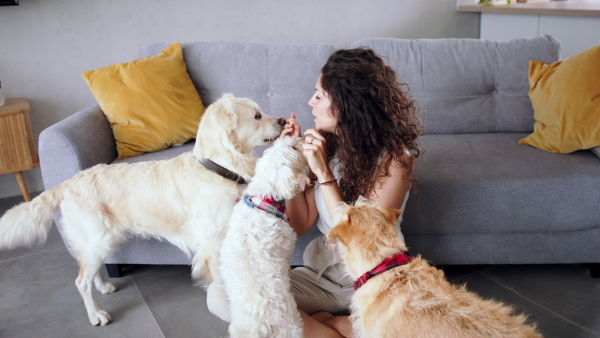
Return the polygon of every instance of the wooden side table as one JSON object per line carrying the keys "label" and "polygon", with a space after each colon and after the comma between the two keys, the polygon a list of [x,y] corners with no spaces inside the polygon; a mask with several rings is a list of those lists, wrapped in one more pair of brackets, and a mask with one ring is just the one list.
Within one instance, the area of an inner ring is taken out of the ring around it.
{"label": "wooden side table", "polygon": [[7,98],[4,106],[0,108],[0,174],[14,173],[25,201],[30,201],[31,199],[23,173],[24,170],[28,170],[39,166],[39,159],[34,146],[34,142],[29,119],[30,103],[24,98]]}

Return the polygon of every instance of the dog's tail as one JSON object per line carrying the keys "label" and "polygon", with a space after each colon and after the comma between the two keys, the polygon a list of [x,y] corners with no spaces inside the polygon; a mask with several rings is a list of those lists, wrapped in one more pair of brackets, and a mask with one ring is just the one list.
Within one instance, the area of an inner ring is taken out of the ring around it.
{"label": "dog's tail", "polygon": [[22,203],[7,211],[0,219],[0,250],[10,249],[23,246],[31,246],[35,244],[41,244],[45,242],[53,220],[53,217],[59,206],[62,199],[62,189],[57,187],[46,191],[31,201]]}

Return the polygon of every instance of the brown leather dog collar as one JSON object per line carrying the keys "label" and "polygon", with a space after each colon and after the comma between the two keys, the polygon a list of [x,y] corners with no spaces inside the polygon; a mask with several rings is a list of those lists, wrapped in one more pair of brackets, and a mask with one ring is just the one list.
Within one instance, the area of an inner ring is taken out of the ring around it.
{"label": "brown leather dog collar", "polygon": [[230,170],[223,167],[209,159],[205,158],[206,159],[199,160],[199,163],[207,169],[214,172],[223,177],[227,179],[235,182],[238,184],[247,184],[244,178],[238,174]]}

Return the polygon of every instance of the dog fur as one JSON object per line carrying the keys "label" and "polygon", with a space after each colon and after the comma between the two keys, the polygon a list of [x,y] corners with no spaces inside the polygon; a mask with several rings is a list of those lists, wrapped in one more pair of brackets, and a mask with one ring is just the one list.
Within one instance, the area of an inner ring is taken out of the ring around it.
{"label": "dog fur", "polygon": [[168,160],[130,164],[98,165],[83,171],[59,185],[46,191],[30,202],[23,203],[9,210],[0,220],[0,250],[45,242],[55,212],[60,208],[63,218],[62,236],[69,244],[80,267],[76,285],[84,301],[90,323],[104,325],[111,321],[111,316],[99,307],[92,293],[92,283],[102,294],[115,292],[117,285],[105,280],[99,271],[106,257],[128,238],[135,235],[165,239],[193,257],[192,276],[201,283],[220,278],[218,274],[220,244],[225,235],[228,220],[235,203],[245,186],[224,178],[200,165],[198,160],[206,158],[240,175],[248,182],[253,177],[257,157],[253,150],[257,146],[271,143],[282,131],[285,121],[265,115],[253,100],[226,95],[208,107],[200,122],[194,150]]}
{"label": "dog fur", "polygon": [[[231,306],[231,322],[228,333],[233,337],[303,337],[302,321],[293,296],[290,291],[289,262],[295,246],[296,234],[288,222],[262,210],[250,207],[240,200],[234,208],[229,223],[228,231],[222,245],[221,254],[221,274]],[[276,140],[271,148],[267,149],[256,165],[256,173],[243,195],[256,196],[257,202],[264,196],[270,196],[276,200],[292,198],[309,183],[307,161],[302,152],[302,139],[297,137],[286,137]]]}
{"label": "dog fur", "polygon": [[[514,308],[493,300],[485,300],[461,286],[452,285],[446,280],[442,271],[430,265],[419,256],[407,264],[393,268],[370,279],[355,292],[352,299],[350,316],[355,337],[444,337],[448,338],[481,337],[542,337],[536,331],[535,326],[525,324],[526,316],[513,314]],[[363,199],[352,206],[342,206],[338,210],[342,220],[328,233],[328,240],[336,243],[348,271],[355,278],[372,269],[386,258],[408,249],[400,238],[396,223],[400,210],[385,210]]]}

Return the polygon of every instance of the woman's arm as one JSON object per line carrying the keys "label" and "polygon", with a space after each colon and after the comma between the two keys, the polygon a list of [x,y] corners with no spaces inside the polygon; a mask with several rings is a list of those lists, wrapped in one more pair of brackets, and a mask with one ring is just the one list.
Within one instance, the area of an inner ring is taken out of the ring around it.
{"label": "woman's arm", "polygon": [[[290,222],[290,224],[299,237],[309,231],[312,226],[315,222],[318,216],[313,187],[307,187],[304,192],[300,193],[290,200],[286,201],[286,209]],[[280,136],[294,136],[301,137],[300,126],[296,121],[296,114],[292,112]],[[315,178],[313,174],[310,174],[311,178]]]}
{"label": "woman's arm", "polygon": [[[409,169],[399,166],[394,160],[389,167],[390,176],[385,177],[381,180],[381,184],[377,183],[375,188],[368,197],[369,199],[377,202],[382,208],[391,209],[400,209],[404,201],[406,195],[412,184],[405,177]],[[292,224],[298,235],[306,233],[314,223],[318,215],[316,208],[315,196],[312,188],[308,188],[304,193],[297,196],[291,201],[294,207],[291,211],[288,207],[288,215]],[[324,186],[319,186],[327,207],[331,219],[335,218],[334,212],[339,205],[344,202],[339,187],[336,182],[330,185]],[[329,169],[329,166],[319,166],[315,165],[311,167],[313,170],[319,168],[323,169],[317,177],[320,183],[334,180],[334,176]],[[309,146],[305,147],[306,157],[316,159],[319,153],[318,146],[314,147]],[[307,133],[308,145],[312,134]],[[315,140],[312,144],[314,145],[319,141]],[[385,158],[381,164],[385,166]],[[313,148],[307,152],[306,148]]]}
{"label": "woman's arm", "polygon": [[[404,201],[405,196],[411,186],[411,182],[406,179],[405,176],[410,170],[408,168],[402,167],[395,161],[392,161],[389,169],[390,176],[384,177],[381,181],[380,185],[377,181],[375,188],[368,197],[369,199],[377,202],[382,208],[391,209],[391,208],[400,209]],[[381,165],[385,165],[386,160],[392,155],[387,154],[385,158],[381,161]],[[410,153],[406,153],[402,156],[410,156]]]}
{"label": "woman's arm", "polygon": [[290,220],[290,224],[298,236],[300,236],[308,232],[318,217],[318,213],[315,200],[314,191],[312,187],[307,187],[304,192],[300,193],[290,200],[286,201],[286,207],[288,216]]}
{"label": "woman's arm", "polygon": [[334,219],[334,211],[338,206],[344,202],[341,192],[329,165],[326,154],[326,139],[316,129],[308,129],[305,133],[305,142],[303,145],[304,150],[303,152],[309,163],[311,170],[316,176],[320,184],[331,182],[326,185],[321,185],[316,188],[321,190],[329,215],[331,219]]}

